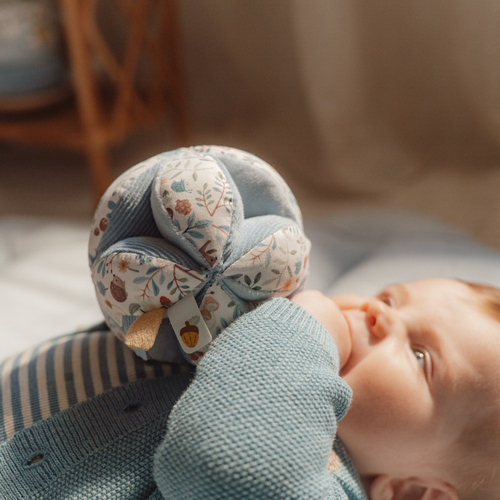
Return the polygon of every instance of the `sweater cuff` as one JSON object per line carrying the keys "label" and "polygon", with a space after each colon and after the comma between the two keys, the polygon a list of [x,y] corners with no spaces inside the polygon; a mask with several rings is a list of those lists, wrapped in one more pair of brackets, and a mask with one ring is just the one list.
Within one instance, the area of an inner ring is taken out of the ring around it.
{"label": "sweater cuff", "polygon": [[309,358],[328,363],[338,375],[340,362],[338,351],[335,342],[325,327],[307,311],[296,303],[284,298],[274,298],[264,303],[254,310],[242,316],[226,329],[221,338],[215,341],[212,348],[218,349],[219,342],[239,344],[240,349],[255,348],[257,344],[271,346],[276,356],[280,355],[279,351],[289,351],[294,346],[294,350],[299,349],[304,362]]}
{"label": "sweater cuff", "polygon": [[283,325],[284,328],[288,328],[291,337],[307,335],[310,341],[315,340],[321,343],[323,347],[334,353],[337,365],[339,361],[337,347],[332,337],[326,328],[312,315],[302,307],[294,302],[284,298],[275,298],[266,302],[259,307],[256,312],[260,317],[267,318],[279,325]]}

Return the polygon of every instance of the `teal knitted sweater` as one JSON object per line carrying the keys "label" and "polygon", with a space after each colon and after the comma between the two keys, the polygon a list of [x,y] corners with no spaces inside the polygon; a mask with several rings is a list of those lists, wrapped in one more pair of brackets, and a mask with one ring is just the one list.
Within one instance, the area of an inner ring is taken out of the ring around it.
{"label": "teal knitted sweater", "polygon": [[[239,499],[366,499],[358,477],[340,442],[335,439],[337,421],[343,416],[350,402],[352,392],[338,375],[338,355],[332,339],[321,325],[301,308],[285,299],[274,299],[238,319],[215,342],[198,367],[194,381],[189,373],[165,375],[161,370],[149,370],[151,375],[121,384],[38,420],[28,427],[18,426],[0,446],[0,498],[5,499]],[[328,460],[332,444],[343,465],[336,473],[328,472]],[[4,406],[12,396],[13,386],[6,392],[4,383],[1,401]]]}

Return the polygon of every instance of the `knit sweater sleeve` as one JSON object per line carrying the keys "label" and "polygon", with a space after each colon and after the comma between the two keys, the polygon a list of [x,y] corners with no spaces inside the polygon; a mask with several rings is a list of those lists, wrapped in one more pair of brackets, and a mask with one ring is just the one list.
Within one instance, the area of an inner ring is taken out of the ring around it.
{"label": "knit sweater sleeve", "polygon": [[288,499],[297,498],[310,499],[347,498],[327,467],[329,455],[336,433],[337,420],[343,416],[351,400],[351,390],[338,375],[338,354],[332,338],[322,326],[301,307],[285,299],[274,299],[238,319],[217,339],[198,367],[194,381],[175,406],[169,418],[167,433],[155,456],[154,478],[165,499]]}

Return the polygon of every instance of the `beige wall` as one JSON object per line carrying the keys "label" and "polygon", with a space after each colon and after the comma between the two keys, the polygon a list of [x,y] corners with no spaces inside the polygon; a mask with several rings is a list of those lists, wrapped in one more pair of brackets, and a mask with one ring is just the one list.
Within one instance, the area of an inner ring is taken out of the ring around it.
{"label": "beige wall", "polygon": [[247,147],[287,167],[293,174],[323,192],[381,191],[409,181],[416,173],[426,169],[479,170],[497,166],[500,150],[500,3],[495,0],[421,0],[417,1],[383,0],[372,2],[357,0],[181,0],[180,9],[192,115],[200,140],[209,141],[211,130],[242,147]]}

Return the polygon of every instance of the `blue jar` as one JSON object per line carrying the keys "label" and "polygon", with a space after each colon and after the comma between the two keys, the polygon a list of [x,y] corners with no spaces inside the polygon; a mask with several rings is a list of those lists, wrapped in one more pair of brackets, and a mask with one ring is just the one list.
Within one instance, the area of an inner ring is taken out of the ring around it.
{"label": "blue jar", "polygon": [[67,77],[67,67],[63,53],[61,31],[56,2],[48,0],[0,0],[0,99],[20,98],[24,95],[31,95],[46,92],[63,85]]}

